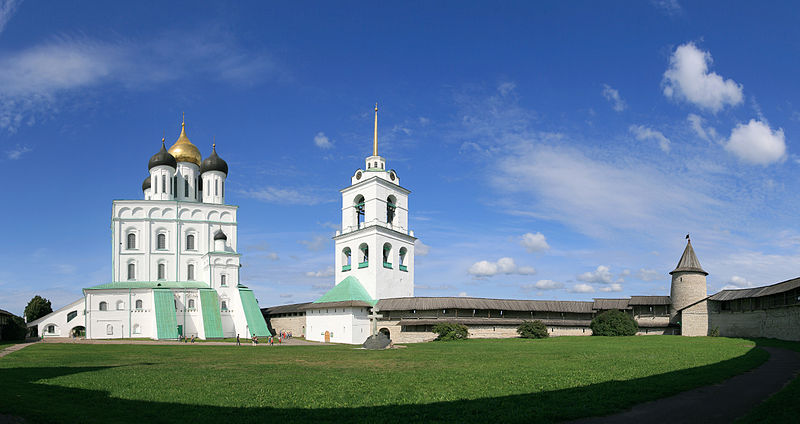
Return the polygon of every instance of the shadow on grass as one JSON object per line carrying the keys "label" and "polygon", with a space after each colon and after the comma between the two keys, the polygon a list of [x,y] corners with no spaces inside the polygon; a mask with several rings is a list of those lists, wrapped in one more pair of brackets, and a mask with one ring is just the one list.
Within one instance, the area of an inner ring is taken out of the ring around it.
{"label": "shadow on grass", "polygon": [[[798,416],[800,416],[800,404],[797,399],[800,399],[800,375],[798,375],[784,388],[756,407],[751,410],[748,414],[736,421],[738,424],[751,423],[769,423],[782,422],[780,423],[796,422]],[[751,338],[750,340],[756,343],[757,347],[776,347],[800,352],[800,342],[794,341],[788,341],[775,339]]]}
{"label": "shadow on grass", "polygon": [[[113,367],[13,368],[0,370],[0,412],[22,417],[31,422],[83,422],[87,423],[146,422],[269,422],[273,420],[284,420],[290,422],[429,422],[551,422],[612,413],[626,409],[638,403],[668,396],[687,389],[712,384],[753,368],[766,360],[768,354],[760,349],[753,349],[744,355],[718,363],[631,380],[612,381],[586,386],[553,391],[495,397],[490,397],[491,387],[486,388],[487,397],[479,399],[461,400],[423,404],[309,409],[297,408],[247,407],[242,408],[131,400],[111,397],[106,391],[60,387],[36,382],[41,380],[79,373],[88,373]],[[257,377],[264,385],[270,384],[269,376]],[[373,388],[369,390],[387,390],[387,388]]]}

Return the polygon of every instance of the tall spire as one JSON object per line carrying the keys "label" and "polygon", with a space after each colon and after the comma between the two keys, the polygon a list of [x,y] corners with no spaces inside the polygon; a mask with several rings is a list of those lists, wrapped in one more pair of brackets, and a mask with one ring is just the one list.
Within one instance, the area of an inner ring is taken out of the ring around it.
{"label": "tall spire", "polygon": [[374,130],[373,151],[373,156],[378,156],[378,138],[377,133],[378,129],[377,125],[378,119],[378,105],[376,101],[375,108],[375,113]]}

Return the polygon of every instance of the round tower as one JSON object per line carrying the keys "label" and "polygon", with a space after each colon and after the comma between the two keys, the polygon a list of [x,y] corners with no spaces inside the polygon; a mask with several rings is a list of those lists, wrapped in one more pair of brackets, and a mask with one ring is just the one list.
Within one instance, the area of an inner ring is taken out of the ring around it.
{"label": "round tower", "polygon": [[671,300],[670,315],[670,323],[680,325],[682,335],[707,335],[707,304],[705,300],[707,296],[707,286],[706,277],[708,273],[704,271],[694,251],[690,240],[687,235],[687,245],[675,269],[670,272],[672,279],[670,296]]}
{"label": "round tower", "polygon": [[205,203],[220,204],[224,204],[225,192],[225,181],[227,177],[228,169],[227,163],[219,157],[213,143],[212,148],[212,153],[201,164],[200,172],[202,183],[202,201]]}
{"label": "round tower", "polygon": [[148,164],[151,186],[149,189],[150,195],[149,199],[154,200],[171,200],[174,198],[173,181],[177,166],[176,159],[165,149],[165,141],[162,137],[162,143],[161,150],[151,157]]}

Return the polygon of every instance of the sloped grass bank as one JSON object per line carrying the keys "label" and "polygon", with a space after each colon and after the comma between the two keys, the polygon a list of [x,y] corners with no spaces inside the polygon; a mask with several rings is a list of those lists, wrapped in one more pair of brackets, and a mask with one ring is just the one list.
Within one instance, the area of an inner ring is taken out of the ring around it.
{"label": "sloped grass bank", "polygon": [[767,359],[766,352],[753,348],[754,342],[741,339],[654,336],[617,338],[567,337],[539,340],[514,339],[424,343],[387,351],[365,351],[346,346],[295,346],[282,348],[193,345],[176,346],[39,344],[0,358],[0,412],[23,417],[31,422],[226,422],[230,421],[259,422],[275,420],[329,422],[398,422],[421,421],[476,422],[547,422],[612,413],[645,401],[656,399],[698,386],[712,384],[755,367]]}

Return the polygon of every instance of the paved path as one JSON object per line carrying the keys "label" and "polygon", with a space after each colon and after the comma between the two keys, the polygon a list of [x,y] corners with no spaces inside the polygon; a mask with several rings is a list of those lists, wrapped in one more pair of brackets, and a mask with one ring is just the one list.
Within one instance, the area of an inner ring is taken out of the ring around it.
{"label": "paved path", "polygon": [[[194,343],[186,343],[174,340],[141,340],[119,339],[89,339],[53,337],[43,339],[42,342],[47,343],[86,344],[128,344],[151,345],[179,345],[208,346],[235,346],[235,342],[204,342],[198,341]],[[272,347],[283,346],[313,345],[320,346],[326,344],[307,341],[303,339],[293,338],[285,340],[281,343],[275,342]],[[256,347],[266,346],[270,347],[267,338],[259,338],[259,342]],[[252,346],[250,339],[241,339],[241,346]]]}
{"label": "paved path", "polygon": [[1,350],[0,351],[0,358],[11,353],[19,350],[35,343],[36,342],[32,342],[28,343],[25,343],[13,344]]}
{"label": "paved path", "polygon": [[800,372],[800,353],[780,348],[761,347],[771,354],[767,362],[752,370],[724,381],[718,384],[694,389],[666,398],[637,405],[630,410],[616,415],[572,421],[576,424],[603,423],[687,423],[729,423],[743,416],[753,408],[784,387]]}

